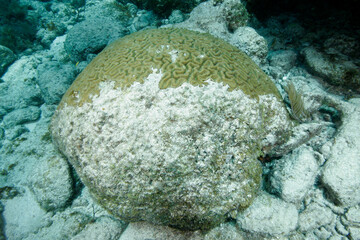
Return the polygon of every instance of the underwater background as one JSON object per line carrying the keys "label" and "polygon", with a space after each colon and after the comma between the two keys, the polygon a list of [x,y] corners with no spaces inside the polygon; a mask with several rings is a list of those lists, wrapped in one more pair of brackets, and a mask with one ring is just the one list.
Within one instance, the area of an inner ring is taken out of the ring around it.
{"label": "underwater background", "polygon": [[[79,239],[153,240],[174,239],[330,239],[360,239],[360,29],[359,0],[331,1],[245,0],[103,0],[0,0],[0,239],[18,240]],[[209,229],[188,230],[141,221],[123,221],[105,210],[93,197],[88,185],[83,183],[74,168],[53,144],[49,128],[52,117],[65,93],[79,74],[108,44],[138,31],[165,27],[175,27],[208,33],[225,41],[243,52],[268,75],[277,88],[287,110],[283,118],[290,117],[293,124],[292,133],[270,150],[264,146],[257,161],[262,166],[261,182],[255,198],[249,207],[238,212],[228,214],[222,223]]]}

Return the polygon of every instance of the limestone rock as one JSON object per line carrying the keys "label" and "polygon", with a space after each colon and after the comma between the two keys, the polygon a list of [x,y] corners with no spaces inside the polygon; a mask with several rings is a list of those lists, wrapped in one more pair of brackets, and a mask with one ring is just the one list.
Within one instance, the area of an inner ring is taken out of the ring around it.
{"label": "limestone rock", "polygon": [[220,38],[227,39],[229,35],[229,32],[227,28],[227,22],[223,13],[222,12],[222,6],[215,6],[211,1],[207,1],[200,4],[196,7],[193,10],[190,14],[189,18],[185,21],[178,24],[172,25],[175,27],[184,28],[196,31],[209,33],[215,36]]}
{"label": "limestone rock", "polygon": [[358,205],[350,208],[349,209],[345,215],[349,225],[355,226],[360,228],[360,206]]}
{"label": "limestone rock", "polygon": [[40,207],[30,192],[31,191],[26,191],[23,196],[18,196],[6,202],[5,209],[3,215],[6,220],[5,233],[8,239],[24,239],[30,234],[37,232],[41,228],[47,226],[49,223],[46,216],[46,212],[42,209]]}
{"label": "limestone rock", "polygon": [[16,57],[12,51],[8,48],[4,46],[0,45],[0,76],[5,72],[7,67],[12,63],[15,61]]}
{"label": "limestone rock", "polygon": [[149,11],[139,11],[136,17],[132,19],[132,21],[130,27],[130,32],[134,32],[138,31],[147,27],[156,27],[157,22],[157,18],[155,14],[153,12]]}
{"label": "limestone rock", "polygon": [[298,220],[298,212],[295,205],[283,201],[268,194],[264,193],[257,197],[251,206],[243,212],[237,216],[237,222],[239,227],[243,230],[254,234],[271,235],[275,236],[280,235],[285,235],[289,234],[296,229]]}
{"label": "limestone rock", "polygon": [[5,129],[11,128],[17,125],[18,125],[30,122],[35,121],[40,117],[41,112],[39,108],[34,106],[30,106],[22,109],[18,109],[11,112],[6,115],[3,120],[3,125]]}
{"label": "limestone rock", "polygon": [[[106,240],[118,240],[122,232],[124,227],[122,223],[120,221],[112,219],[108,217],[101,217],[91,224],[87,224],[85,228],[78,234],[74,237],[70,239],[73,240],[99,240],[97,239]],[[135,239],[133,238],[127,238],[130,239]]]}
{"label": "limestone rock", "polygon": [[43,209],[47,211],[51,211],[58,210],[62,208],[67,204],[69,200],[72,195],[72,181],[71,179],[68,165],[65,159],[64,159],[59,155],[55,153],[47,159],[40,161],[33,173],[29,179],[29,186],[34,194],[38,202]]}
{"label": "limestone rock", "polygon": [[259,65],[265,63],[268,51],[267,42],[264,38],[257,33],[253,28],[249,27],[239,27],[232,35],[229,40],[231,44],[235,46],[247,54],[253,61]]}
{"label": "limestone rock", "polygon": [[340,59],[333,59],[326,54],[319,51],[311,47],[303,49],[302,54],[304,55],[305,61],[311,71],[319,76],[323,78],[331,84],[346,87],[359,92],[360,90],[360,71],[358,66],[351,61]]}
{"label": "limestone rock", "polygon": [[170,24],[174,24],[179,23],[184,21],[185,17],[185,15],[179,10],[174,10],[169,17],[168,20]]}
{"label": "limestone rock", "polygon": [[243,237],[240,232],[237,228],[235,224],[229,223],[224,223],[205,234],[204,239],[205,240],[216,240],[220,239],[223,240],[244,240],[247,239]]}
{"label": "limestone rock", "polygon": [[36,80],[41,90],[42,95],[45,102],[50,105],[59,103],[63,95],[69,87],[75,78],[75,67],[71,64],[61,64],[57,62],[47,62],[39,65],[38,70],[39,74]]}
{"label": "limestone rock", "polygon": [[50,223],[43,227],[36,230],[36,232],[30,234],[26,237],[21,240],[50,240],[48,239],[56,240],[71,239],[77,235],[77,234],[81,234],[81,231],[90,224],[92,220],[90,216],[77,211],[69,210],[61,211],[57,212],[49,219]]}
{"label": "limestone rock", "polygon": [[30,81],[26,82],[16,83],[9,82],[0,83],[0,117],[2,112],[6,113],[16,109],[25,108],[29,106],[39,106],[43,102],[39,88],[37,88],[35,84]]}
{"label": "limestone rock", "polygon": [[169,227],[163,226],[153,225],[149,223],[143,222],[135,222],[129,224],[121,236],[119,240],[126,240],[130,239],[134,240],[155,239],[161,239],[182,240],[203,240],[199,232],[183,231]]}
{"label": "limestone rock", "polygon": [[30,131],[29,130],[29,129],[22,125],[18,125],[11,128],[12,129],[7,129],[6,132],[5,138],[8,140],[13,140],[17,138],[23,134]]}
{"label": "limestone rock", "polygon": [[120,24],[115,22],[113,18],[97,17],[93,17],[85,20],[77,24],[68,32],[65,43],[65,49],[70,56],[71,60],[75,62],[85,60],[87,55],[91,53],[96,53],[102,50],[106,45],[120,37],[124,36],[126,31],[124,27]]}
{"label": "limestone rock", "polygon": [[25,108],[29,106],[40,106],[43,102],[40,91],[34,80],[36,78],[37,72],[36,68],[38,64],[38,59],[34,57],[30,57],[24,56],[12,64],[2,78],[5,82],[0,83],[0,117],[10,111],[17,109]]}
{"label": "limestone rock", "polygon": [[310,205],[306,206],[305,210],[299,214],[299,230],[305,232],[310,232],[310,231],[327,225],[330,223],[334,220],[335,216],[330,209],[324,206],[322,206],[316,203],[311,203]]}
{"label": "limestone rock", "polygon": [[[267,153],[270,157],[275,158],[279,158],[306,143],[312,140],[318,141],[318,145],[324,144],[323,141],[327,141],[330,137],[327,137],[333,135],[334,130],[331,129],[331,127],[323,123],[313,122],[308,123],[303,123],[294,127],[292,133],[287,142],[273,149]],[[317,136],[320,140],[316,139]],[[326,131],[323,130],[326,129]]]}
{"label": "limestone rock", "polygon": [[[358,160],[360,156],[360,149],[359,151],[360,141],[359,137],[360,131],[359,125],[360,119],[360,109],[359,107],[360,99],[352,99],[350,104],[347,104],[344,109],[343,123],[339,130],[331,145],[329,157],[323,168],[322,177],[322,181],[329,192],[332,196],[335,202],[345,206],[354,206],[360,203],[360,174],[359,176],[360,168],[360,163]],[[328,147],[327,145],[323,147]]]}
{"label": "limestone rock", "polygon": [[340,55],[345,56],[343,55],[352,57],[357,58],[360,56],[360,44],[358,40],[355,36],[352,36],[344,34],[340,32],[337,34],[331,34],[328,39],[324,42],[324,49],[327,53],[332,54]]}
{"label": "limestone rock", "polygon": [[[150,10],[161,16],[169,16],[172,11],[173,10],[177,9],[187,13],[191,11],[195,6],[201,2],[206,1],[204,0],[133,0],[132,3],[136,4],[139,8],[144,9]],[[126,3],[130,1],[121,0],[118,2]]]}
{"label": "limestone rock", "polygon": [[37,31],[36,38],[40,40],[43,46],[49,47],[53,41],[57,36],[61,36],[65,33],[67,29],[66,24],[65,24],[60,20],[55,21],[55,22],[47,19],[48,22],[42,24],[46,26],[42,28],[41,28]]}
{"label": "limestone rock", "polygon": [[33,55],[27,56],[23,56],[17,60],[12,64],[8,68],[8,69],[4,75],[2,76],[2,80],[6,83],[14,83],[19,84],[23,82],[28,83],[35,83],[31,81],[36,78],[37,74],[37,66],[40,64],[41,60],[41,56],[35,54]]}
{"label": "limestone rock", "polygon": [[275,165],[270,178],[271,185],[274,190],[274,192],[278,193],[281,198],[286,201],[296,203],[301,202],[307,193],[315,183],[315,179],[317,175],[319,168],[317,161],[315,157],[312,149],[307,147],[301,147],[303,148],[296,149],[291,155],[285,156],[281,159],[276,161],[274,164]]}
{"label": "limestone rock", "polygon": [[51,59],[51,61],[58,62],[67,62],[69,58],[69,57],[66,51],[65,52],[64,44],[66,40],[66,35],[65,35],[55,38],[54,41],[51,43],[50,47],[51,48],[47,50],[47,54],[50,55]]}
{"label": "limestone rock", "polygon": [[348,233],[350,233],[351,239],[360,239],[360,208],[358,204],[357,206],[356,206],[349,208],[344,217],[342,217],[342,221],[347,227]]}
{"label": "limestone rock", "polygon": [[179,27],[197,31],[202,32],[207,32],[222,39],[227,40],[231,36],[230,31],[232,32],[236,30],[238,27],[246,25],[249,15],[246,9],[243,4],[239,1],[233,0],[225,0],[218,4],[214,1],[207,1],[198,5],[193,10],[190,14],[190,17],[185,21],[178,24],[174,24],[173,27]]}
{"label": "limestone rock", "polygon": [[245,6],[241,1],[233,0],[225,0],[222,5],[222,11],[224,15],[226,20],[227,26],[230,32],[232,32],[239,28],[239,27],[246,26],[249,19],[249,14]]}
{"label": "limestone rock", "polygon": [[270,66],[275,66],[280,67],[283,71],[288,72],[295,64],[297,58],[297,54],[292,50],[278,50],[280,51],[275,51],[270,54],[269,55]]}

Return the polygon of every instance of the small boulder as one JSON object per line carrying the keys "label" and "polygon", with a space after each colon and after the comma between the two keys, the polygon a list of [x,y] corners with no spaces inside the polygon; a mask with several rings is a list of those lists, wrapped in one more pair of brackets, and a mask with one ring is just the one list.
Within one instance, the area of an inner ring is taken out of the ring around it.
{"label": "small boulder", "polygon": [[5,72],[8,66],[16,60],[16,57],[12,51],[8,48],[4,46],[0,45],[0,76]]}
{"label": "small boulder", "polygon": [[295,63],[297,58],[297,54],[292,50],[278,50],[280,51],[276,51],[269,53],[269,57],[270,65],[275,67],[280,67],[283,71],[288,72],[291,68],[295,66]]}
{"label": "small boulder", "polygon": [[41,209],[31,193],[27,190],[25,193],[7,201],[6,201],[4,210],[3,215],[6,221],[5,232],[7,239],[25,239],[29,235],[38,231],[42,228],[49,225],[50,223],[47,216],[45,210]]}
{"label": "small boulder", "polygon": [[214,228],[204,235],[204,240],[243,240],[247,239],[243,237],[241,233],[238,229],[234,223],[228,222],[229,223],[224,223],[219,226],[215,228]]}
{"label": "small boulder", "polygon": [[[330,194],[335,202],[336,203],[346,207],[349,206],[354,206],[360,203],[360,163],[359,158],[360,154],[360,150],[358,146],[360,146],[360,130],[359,126],[360,118],[360,99],[351,99],[349,104],[344,105],[343,112],[343,122],[341,127],[339,128],[338,133],[331,144],[329,151],[329,156],[323,168],[321,179]],[[329,148],[329,144],[325,144],[323,148]]]}
{"label": "small boulder", "polygon": [[144,222],[134,222],[129,224],[121,236],[119,240],[127,240],[131,239],[133,240],[156,239],[161,239],[182,240],[202,240],[199,232],[183,231],[169,227],[165,226],[159,226]]}
{"label": "small boulder", "polygon": [[69,87],[75,78],[75,66],[71,64],[61,64],[58,62],[52,61],[42,64],[40,64],[38,68],[38,73],[37,82],[41,90],[42,96],[46,103],[50,105],[59,103],[63,95]]}
{"label": "small boulder", "polygon": [[178,9],[182,11],[187,13],[191,11],[199,2],[203,2],[205,0],[134,0],[130,1],[122,0],[117,1],[124,4],[125,4],[129,2],[136,4],[139,8],[148,10],[152,11],[158,15],[165,17],[169,16],[172,11],[173,10]]}
{"label": "small boulder", "polygon": [[229,32],[227,28],[227,23],[224,15],[221,10],[221,6],[215,6],[211,1],[207,1],[200,4],[192,10],[189,17],[186,21],[173,25],[174,27],[185,28],[201,32],[207,32],[217,37],[225,39],[229,36]]}
{"label": "small boulder", "polygon": [[360,209],[359,204],[358,206],[352,207],[349,209],[345,216],[348,227],[350,233],[351,239],[360,239]]}
{"label": "small boulder", "polygon": [[179,10],[174,10],[169,17],[168,20],[170,24],[174,24],[179,23],[184,21],[185,17],[184,13],[183,13]]}
{"label": "small boulder", "polygon": [[255,200],[252,205],[243,212],[237,216],[237,222],[240,229],[244,230],[253,234],[268,235],[276,236],[279,235],[285,235],[289,234],[296,229],[298,220],[298,212],[294,204],[289,203],[285,202],[266,193],[261,193]]}
{"label": "small boulder", "polygon": [[306,207],[304,211],[299,214],[299,230],[303,232],[308,232],[312,230],[317,229],[323,226],[325,226],[331,223],[335,218],[335,214],[332,213],[331,209],[327,208],[326,206],[322,206],[316,203],[312,203],[307,206]]}
{"label": "small boulder", "polygon": [[235,0],[225,0],[222,5],[222,13],[224,14],[226,21],[228,29],[230,32],[234,32],[237,28],[244,26],[246,26],[249,19],[249,14],[245,6],[241,1]]}
{"label": "small boulder", "polygon": [[30,131],[29,130],[29,129],[22,125],[18,125],[11,128],[12,129],[7,129],[6,132],[6,137],[4,137],[8,140],[13,140],[17,138],[23,134]]}
{"label": "small boulder", "polygon": [[2,77],[3,82],[0,82],[0,117],[6,113],[11,111],[17,109],[25,108],[29,106],[40,106],[43,102],[41,95],[40,90],[35,81],[37,74],[37,67],[39,63],[39,59],[33,56],[24,56],[18,60],[11,65],[6,72]]}
{"label": "small boulder", "polygon": [[118,23],[111,18],[101,17],[95,17],[87,19],[82,22],[78,23],[68,32],[65,43],[65,49],[69,55],[72,61],[76,62],[86,60],[86,56],[91,53],[97,53],[101,51],[106,45],[115,40],[125,35],[126,31],[125,27],[120,23]]}
{"label": "small boulder", "polygon": [[41,112],[39,107],[32,106],[28,106],[30,107],[15,110],[11,112],[4,116],[3,123],[4,128],[7,129],[11,128],[17,125],[23,124],[38,120],[40,117]]}
{"label": "small boulder", "polygon": [[308,147],[302,147],[295,150],[292,154],[285,156],[279,160],[274,163],[274,168],[271,174],[270,180],[272,188],[282,199],[288,202],[296,203],[301,202],[311,188],[314,184],[318,171],[319,167],[316,159],[314,155],[314,151]]}
{"label": "small boulder", "polygon": [[36,199],[42,208],[47,211],[53,211],[65,207],[69,200],[72,195],[72,179],[71,179],[69,167],[65,159],[58,155],[54,153],[53,155],[39,162],[35,168],[33,174],[29,178],[29,186],[36,198]]}
{"label": "small boulder", "polygon": [[247,54],[256,64],[260,65],[265,63],[268,52],[268,49],[267,42],[264,37],[263,37],[256,32],[253,28],[249,27],[239,27],[232,35],[230,38],[229,42]]}
{"label": "small boulder", "polygon": [[303,48],[302,53],[306,63],[310,71],[319,76],[323,78],[331,84],[339,86],[346,87],[359,92],[360,90],[360,71],[358,66],[351,61],[344,59],[338,58],[328,54],[321,52],[316,49],[312,47],[308,47],[304,49]]}
{"label": "small boulder", "polygon": [[141,30],[142,29],[147,28],[156,27],[157,22],[157,18],[155,14],[153,12],[149,11],[143,11],[145,10],[141,11],[138,11],[137,16],[133,18],[130,27],[130,32],[136,32]]}
{"label": "small boulder", "polygon": [[[120,236],[124,228],[124,226],[122,222],[118,220],[113,219],[109,217],[103,217],[97,218],[95,222],[91,224],[87,224],[85,228],[78,234],[74,237],[70,239],[72,240],[112,240],[119,239]],[[130,238],[128,239],[132,239],[134,238]]]}

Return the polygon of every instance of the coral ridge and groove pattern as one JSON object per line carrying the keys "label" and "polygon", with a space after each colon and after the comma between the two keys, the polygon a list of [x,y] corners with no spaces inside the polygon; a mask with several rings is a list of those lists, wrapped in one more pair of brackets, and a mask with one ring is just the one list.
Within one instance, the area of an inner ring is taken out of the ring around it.
{"label": "coral ridge and groove pattern", "polygon": [[186,82],[195,85],[202,85],[209,79],[229,85],[229,90],[240,89],[246,94],[252,97],[257,97],[258,95],[273,94],[280,97],[275,86],[262,70],[243,53],[233,46],[209,34],[174,28],[167,28],[140,31],[119,39],[108,46],[90,63],[86,70],[82,72],[66,94],[61,104],[82,105],[84,101],[89,101],[89,96],[99,93],[99,89],[97,87],[99,83],[108,80],[116,80],[115,87],[127,88],[135,82],[143,83],[146,77],[155,69],[159,69],[164,74],[159,84],[159,88],[177,87]]}

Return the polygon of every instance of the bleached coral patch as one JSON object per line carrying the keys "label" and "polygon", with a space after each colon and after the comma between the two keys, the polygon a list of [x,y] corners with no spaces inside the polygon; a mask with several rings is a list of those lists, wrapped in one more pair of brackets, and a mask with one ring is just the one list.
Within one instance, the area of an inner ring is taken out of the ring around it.
{"label": "bleached coral patch", "polygon": [[176,88],[159,89],[162,73],[153,68],[153,72],[142,84],[136,82],[126,89],[115,88],[112,81],[101,82],[99,95],[92,97],[91,103],[85,103],[82,107],[65,106],[56,112],[52,124],[52,131],[55,142],[72,163],[85,183],[99,202],[113,214],[126,221],[143,220],[190,229],[209,228],[224,221],[227,214],[238,209],[247,207],[255,196],[260,183],[261,168],[257,158],[268,134],[275,129],[285,131],[289,129],[289,123],[280,103],[275,96],[263,96],[258,100],[249,97],[239,90],[228,91],[228,86],[210,80],[206,81],[204,86],[196,86],[186,83]]}

